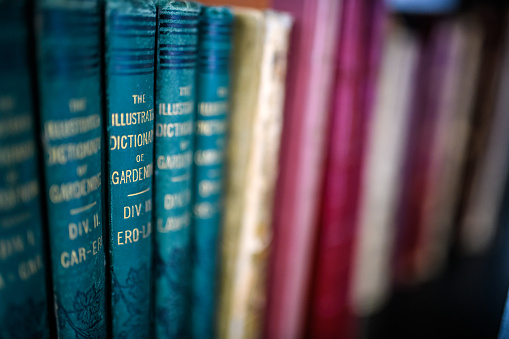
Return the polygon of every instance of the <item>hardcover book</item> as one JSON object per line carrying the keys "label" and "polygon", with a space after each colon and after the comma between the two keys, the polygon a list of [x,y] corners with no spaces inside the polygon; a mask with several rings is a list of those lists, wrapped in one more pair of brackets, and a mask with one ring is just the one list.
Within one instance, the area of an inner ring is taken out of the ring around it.
{"label": "hardcover book", "polygon": [[59,338],[106,338],[105,303],[105,259],[103,242],[102,151],[103,147],[102,128],[101,49],[101,8],[99,0],[89,0],[64,2],[55,0],[37,0],[36,5],[36,25],[40,110],[45,180],[45,194],[47,201],[54,307],[57,323],[57,334]]}
{"label": "hardcover book", "polygon": [[215,336],[217,279],[219,256],[219,235],[222,216],[223,194],[224,163],[226,142],[227,120],[229,113],[230,79],[230,60],[233,16],[230,9],[223,7],[203,7],[200,16],[196,99],[197,105],[195,128],[194,174],[193,193],[192,238],[193,258],[192,305],[190,322],[192,338],[206,338]]}
{"label": "hardcover book", "polygon": [[413,91],[409,94],[411,98],[408,123],[406,131],[406,141],[404,145],[399,196],[395,213],[394,228],[395,235],[394,250],[394,262],[395,280],[399,283],[412,281],[414,257],[419,237],[422,232],[422,222],[423,198],[429,185],[430,178],[428,178],[431,155],[429,144],[433,142],[437,117],[436,100],[432,93],[434,88],[438,87],[438,91],[442,90],[441,85],[443,80],[441,76],[448,65],[445,61],[437,62],[437,54],[446,54],[441,51],[450,42],[448,34],[433,34],[427,22],[421,25],[417,23],[415,29],[416,34],[421,42],[421,46]]}
{"label": "hardcover book", "polygon": [[420,281],[429,279],[444,270],[451,245],[455,219],[459,201],[468,140],[471,130],[469,126],[472,118],[476,84],[479,78],[479,67],[482,43],[484,32],[475,16],[466,15],[436,26],[438,33],[449,36],[442,46],[442,66],[435,70],[437,74],[437,83],[434,87],[437,104],[437,125],[434,138],[425,142],[432,153],[427,191],[424,195],[421,233],[418,237],[411,267],[413,279]]}
{"label": "hardcover book", "polygon": [[108,183],[107,198],[110,265],[112,333],[113,337],[136,338],[150,338],[150,313],[152,245],[152,196],[154,133],[154,73],[156,26],[156,5],[154,1],[108,0],[106,4],[106,106],[108,147],[107,158],[107,172]]}
{"label": "hardcover book", "polygon": [[0,3],[0,81],[0,301],[0,337],[5,339],[24,338],[49,338],[49,333],[45,276],[46,268],[43,252],[43,221],[41,207],[41,195],[39,181],[39,168],[35,135],[34,102],[32,95],[33,82],[30,72],[29,47],[29,32],[26,0]]}
{"label": "hardcover book", "polygon": [[487,251],[494,240],[497,230],[498,219],[501,208],[507,174],[507,155],[508,148],[506,88],[507,84],[508,35],[507,14],[503,13],[486,13],[483,26],[486,31],[485,39],[483,43],[480,69],[474,113],[470,123],[471,129],[471,135],[467,149],[467,169],[465,174],[461,216],[459,217],[458,242],[462,252],[466,254],[479,254]]}
{"label": "hardcover book", "polygon": [[324,158],[335,61],[337,28],[340,20],[341,1],[333,0],[274,0],[273,5],[274,9],[287,12],[294,17],[294,28],[290,43],[288,66],[287,93],[284,109],[285,128],[283,129],[279,162],[279,175],[276,187],[273,222],[274,236],[272,244],[268,284],[265,336],[269,338],[297,338],[303,335],[307,305],[306,296],[309,290],[313,249],[317,223],[321,183],[324,166]]}
{"label": "hardcover book", "polygon": [[158,15],[158,44],[157,57],[155,151],[156,162],[154,183],[155,197],[155,276],[155,312],[156,338],[183,338],[188,336],[186,329],[190,310],[191,252],[191,205],[194,123],[195,106],[198,21],[200,6],[192,2],[178,1],[160,1]]}
{"label": "hardcover book", "polygon": [[282,118],[288,43],[292,20],[289,15],[271,11],[263,12],[254,10],[235,8],[234,40],[235,52],[233,57],[231,122],[228,140],[228,175],[226,186],[225,218],[222,233],[222,251],[223,249],[219,318],[219,338],[260,338],[262,331],[264,310],[266,301],[265,281],[269,246],[272,236],[272,207],[276,176]]}
{"label": "hardcover book", "polygon": [[402,168],[403,155],[409,118],[410,99],[414,82],[419,50],[419,42],[416,35],[398,20],[389,21],[383,49],[381,65],[373,114],[369,121],[365,160],[361,175],[360,202],[352,278],[352,288],[351,303],[356,315],[368,315],[381,307],[390,294],[392,249],[395,233],[394,223],[400,182],[399,178]]}
{"label": "hardcover book", "polygon": [[337,69],[327,152],[326,169],[323,186],[323,193],[310,298],[310,305],[307,329],[307,334],[312,337],[329,338],[353,338],[354,322],[351,313],[348,299],[357,213],[363,145],[365,138],[367,112],[364,109],[365,80],[367,72],[369,37],[367,36],[370,5],[378,6],[374,1],[360,0],[344,0],[343,5],[340,31],[338,35]]}

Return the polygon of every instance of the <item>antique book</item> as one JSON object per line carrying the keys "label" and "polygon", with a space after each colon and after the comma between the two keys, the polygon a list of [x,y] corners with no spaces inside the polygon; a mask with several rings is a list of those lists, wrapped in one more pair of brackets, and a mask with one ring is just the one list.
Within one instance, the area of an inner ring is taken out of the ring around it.
{"label": "antique book", "polygon": [[219,338],[260,338],[262,331],[264,310],[266,301],[265,281],[269,248],[272,232],[272,208],[277,169],[277,165],[281,131],[286,71],[287,50],[292,21],[289,15],[272,11],[264,12],[250,9],[234,8],[234,40],[235,52],[233,57],[232,80],[232,102],[227,159],[228,177],[226,181],[225,215],[222,233],[222,252],[219,321]]}
{"label": "antique book", "polygon": [[505,184],[507,178],[508,164],[507,154],[509,146],[507,128],[508,124],[507,99],[508,64],[509,60],[507,15],[503,12],[486,16],[484,27],[487,31],[483,47],[482,62],[479,74],[478,94],[474,116],[471,123],[471,135],[467,159],[468,164],[466,173],[465,184],[458,236],[459,246],[464,254],[479,254],[488,250],[496,235],[499,215],[502,206]]}
{"label": "antique book", "polygon": [[193,265],[192,297],[190,321],[191,338],[206,338],[214,335],[216,326],[216,298],[218,287],[217,281],[219,257],[219,236],[222,217],[224,165],[226,146],[227,119],[229,115],[230,75],[230,60],[233,16],[230,9],[223,7],[203,7],[200,14],[196,95],[197,107],[195,126],[194,179],[192,195],[193,199],[192,230]]}
{"label": "antique book", "polygon": [[27,12],[27,1],[0,2],[0,197],[0,337],[8,339],[21,338],[49,338],[49,331],[45,275],[47,271],[43,251],[43,223],[39,177],[38,151],[36,144],[34,112],[33,85],[29,48],[32,43]]}
{"label": "antique book", "polygon": [[380,73],[374,107],[369,123],[365,158],[362,170],[360,200],[355,250],[351,285],[352,289],[351,302],[356,315],[368,315],[380,308],[388,297],[391,286],[391,271],[392,249],[396,230],[394,226],[404,151],[409,119],[410,104],[419,54],[419,41],[415,33],[398,20],[394,19],[388,23],[387,32],[384,42]]}
{"label": "antique book", "polygon": [[106,115],[108,146],[106,171],[108,180],[107,199],[108,222],[109,268],[111,288],[112,337],[137,338],[150,338],[150,312],[152,245],[152,196],[154,133],[154,61],[156,30],[156,5],[154,1],[107,0],[106,5],[105,68],[106,98]]}
{"label": "antique book", "polygon": [[374,13],[372,22],[370,12],[376,9],[380,12],[380,5],[370,0],[343,0],[343,5],[337,49],[337,67],[329,135],[322,201],[311,289],[309,298],[310,302],[307,329],[307,335],[311,337],[330,338],[354,338],[354,320],[349,303],[350,279],[356,226],[363,153],[368,112],[364,105],[368,64],[369,30],[371,24],[378,24],[376,16],[382,13]]}
{"label": "antique book", "polygon": [[45,195],[47,199],[48,228],[55,312],[57,323],[57,334],[59,338],[106,338],[105,283],[105,262],[103,230],[102,157],[103,147],[102,124],[101,47],[101,5],[99,0],[70,1],[66,2],[54,0],[37,0],[36,5],[36,27],[39,94],[45,181]]}
{"label": "antique book", "polygon": [[155,234],[154,274],[155,284],[155,322],[156,338],[187,338],[186,328],[190,309],[191,253],[191,203],[193,152],[197,49],[199,5],[193,2],[168,0],[159,2],[156,83],[155,150],[154,204]]}
{"label": "antique book", "polygon": [[419,221],[421,228],[411,260],[409,282],[423,281],[431,278],[442,272],[446,265],[453,235],[455,219],[459,201],[468,139],[471,132],[469,126],[472,116],[476,84],[478,80],[483,31],[476,17],[468,14],[436,25],[437,34],[449,36],[440,47],[442,51],[435,68],[436,83],[432,85],[435,91],[433,100],[437,103],[436,110],[437,118],[434,138],[424,142],[425,146],[430,149],[432,153],[427,181],[428,186],[423,195],[421,219]]}
{"label": "antique book", "polygon": [[421,22],[414,22],[416,32],[421,42],[421,46],[415,79],[415,86],[410,94],[411,100],[406,141],[404,145],[399,196],[394,223],[395,224],[394,261],[395,280],[399,283],[412,280],[413,271],[418,240],[423,230],[422,223],[423,200],[432,179],[428,177],[433,149],[428,145],[433,142],[438,119],[436,94],[442,92],[442,75],[447,68],[451,66],[444,57],[439,61],[441,54],[447,55],[444,50],[450,42],[450,34],[446,31],[435,35],[428,20]]}
{"label": "antique book", "polygon": [[287,86],[284,110],[285,127],[282,136],[279,164],[279,175],[276,187],[273,222],[274,236],[272,245],[268,283],[268,292],[264,334],[267,338],[296,338],[304,334],[307,305],[306,296],[309,289],[313,247],[317,224],[319,202],[324,165],[324,158],[335,61],[337,29],[340,17],[341,1],[332,0],[274,0],[273,5],[274,9],[290,13],[294,18],[294,27],[290,43]]}

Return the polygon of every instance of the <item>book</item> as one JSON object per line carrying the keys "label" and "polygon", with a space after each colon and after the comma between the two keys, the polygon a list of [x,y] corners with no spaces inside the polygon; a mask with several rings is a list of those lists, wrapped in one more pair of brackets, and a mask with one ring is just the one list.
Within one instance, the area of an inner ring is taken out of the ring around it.
{"label": "book", "polygon": [[432,152],[430,164],[429,185],[423,201],[422,222],[422,229],[417,242],[413,260],[411,279],[419,281],[429,280],[444,270],[453,239],[455,219],[459,201],[468,140],[471,130],[469,126],[472,118],[476,84],[478,80],[482,41],[484,37],[484,32],[476,16],[466,14],[437,25],[438,34],[444,34],[449,36],[442,47],[441,66],[435,70],[437,82],[434,86],[437,116],[437,124],[434,138],[424,143]]}
{"label": "book", "polygon": [[197,106],[195,126],[195,140],[193,185],[192,246],[193,261],[192,266],[193,274],[190,324],[192,338],[204,338],[214,336],[216,332],[215,324],[216,316],[216,300],[219,257],[219,236],[222,217],[224,168],[226,144],[227,121],[229,114],[230,76],[230,60],[233,16],[230,9],[223,7],[203,7],[200,14],[197,77],[197,90],[196,94]]}
{"label": "book", "polygon": [[33,82],[29,54],[30,39],[26,1],[0,3],[0,81],[0,300],[0,337],[8,339],[15,338],[49,338],[48,305],[46,294],[46,274],[47,270],[43,248],[43,220],[41,206],[41,191],[39,177],[38,150],[36,146],[34,110],[34,100],[32,94]]}
{"label": "book", "polygon": [[478,85],[474,113],[470,123],[471,134],[467,150],[467,164],[465,172],[461,210],[458,219],[457,240],[461,252],[468,255],[481,254],[489,249],[496,236],[499,214],[502,208],[503,197],[508,168],[507,159],[508,144],[506,132],[507,122],[505,91],[507,72],[507,58],[508,35],[507,16],[503,11],[499,13],[485,13],[483,28],[487,31],[483,43]]}
{"label": "book", "polygon": [[100,1],[92,0],[65,2],[50,0],[37,0],[35,4],[38,77],[38,85],[42,139],[50,253],[50,265],[52,273],[54,310],[57,324],[56,335],[61,338],[89,337],[106,338],[105,303],[105,259],[103,234],[102,157],[103,147],[102,126],[101,37],[102,14]]}
{"label": "book", "polygon": [[199,5],[191,2],[177,1],[160,1],[158,13],[158,36],[156,88],[155,145],[155,156],[156,162],[154,182],[155,246],[155,313],[156,337],[165,338],[186,338],[187,319],[189,315],[191,270],[191,212],[192,170],[196,81],[196,71]]}
{"label": "book", "polygon": [[344,0],[337,47],[337,71],[335,77],[334,94],[327,151],[327,156],[319,221],[319,226],[311,289],[307,331],[308,336],[326,338],[353,338],[355,325],[349,305],[349,299],[351,267],[357,220],[357,210],[362,162],[363,144],[365,139],[366,113],[364,109],[364,80],[367,74],[368,50],[368,32],[369,5],[377,5],[373,1]]}
{"label": "book", "polygon": [[369,121],[364,164],[361,175],[360,201],[352,277],[351,304],[356,315],[363,316],[371,314],[380,308],[388,298],[391,288],[392,250],[396,231],[394,225],[400,184],[399,177],[402,171],[402,164],[410,113],[410,100],[413,89],[420,47],[420,43],[415,33],[396,18],[387,23],[387,32],[385,36],[374,108]]}
{"label": "book", "polygon": [[152,246],[152,214],[154,143],[154,103],[156,28],[156,1],[107,0],[106,7],[105,63],[107,134],[108,141],[107,166],[108,189],[107,194],[108,223],[109,265],[111,285],[111,308],[112,326],[111,330],[113,337],[138,338],[150,338],[150,313]]}
{"label": "book", "polygon": [[324,161],[332,84],[335,65],[336,41],[342,1],[319,0],[315,1],[274,0],[273,9],[290,13],[295,21],[290,43],[287,85],[283,119],[286,123],[282,135],[279,163],[279,174],[276,188],[273,221],[274,235],[272,245],[268,281],[268,290],[264,336],[270,338],[295,338],[304,335],[304,331],[314,242],[317,225],[318,212]]}
{"label": "book", "polygon": [[264,12],[250,9],[234,8],[234,40],[235,52],[233,57],[232,78],[232,102],[227,159],[228,176],[226,182],[225,215],[222,233],[222,262],[219,319],[219,338],[257,338],[261,336],[263,324],[263,312],[266,304],[265,283],[268,255],[272,232],[272,210],[281,130],[286,70],[286,61],[289,37],[292,21],[289,15],[272,11]]}

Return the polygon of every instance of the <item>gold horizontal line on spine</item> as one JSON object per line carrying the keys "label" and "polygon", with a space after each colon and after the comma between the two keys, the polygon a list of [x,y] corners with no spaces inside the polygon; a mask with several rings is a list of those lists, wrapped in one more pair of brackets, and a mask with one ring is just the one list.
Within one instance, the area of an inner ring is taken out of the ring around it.
{"label": "gold horizontal line on spine", "polygon": [[129,194],[128,197],[130,197],[142,194],[148,192],[150,189],[150,187],[140,192]]}
{"label": "gold horizontal line on spine", "polygon": [[184,175],[173,177],[171,179],[172,182],[180,182],[186,180],[190,178],[190,175],[188,174],[184,174]]}
{"label": "gold horizontal line on spine", "polygon": [[76,215],[88,210],[94,206],[95,206],[97,202],[95,200],[94,202],[90,204],[79,208],[69,210],[71,215]]}

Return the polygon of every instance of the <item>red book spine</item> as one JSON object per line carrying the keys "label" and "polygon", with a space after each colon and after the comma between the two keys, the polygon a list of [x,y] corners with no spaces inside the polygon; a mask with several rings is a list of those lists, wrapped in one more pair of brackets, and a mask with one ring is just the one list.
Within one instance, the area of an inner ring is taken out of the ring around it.
{"label": "red book spine", "polygon": [[324,182],[319,234],[318,236],[313,285],[310,294],[310,311],[307,331],[310,338],[352,338],[355,328],[354,319],[349,306],[349,288],[357,213],[360,179],[366,130],[366,119],[372,106],[364,101],[373,96],[373,86],[368,86],[368,67],[376,65],[376,58],[368,54],[368,48],[371,37],[368,21],[374,19],[373,24],[378,26],[377,13],[368,11],[375,5],[375,9],[378,13],[380,4],[369,0],[344,0],[339,38],[336,81],[325,177]]}
{"label": "red book spine", "polygon": [[303,336],[307,308],[306,297],[309,290],[309,282],[317,220],[319,196],[323,173],[330,100],[334,70],[335,38],[339,21],[340,1],[334,0],[273,0],[274,9],[289,12],[295,19],[289,54],[288,73],[282,140],[279,163],[280,167],[279,179],[276,187],[273,225],[274,234],[268,280],[268,300],[266,315],[265,338],[298,338]]}

